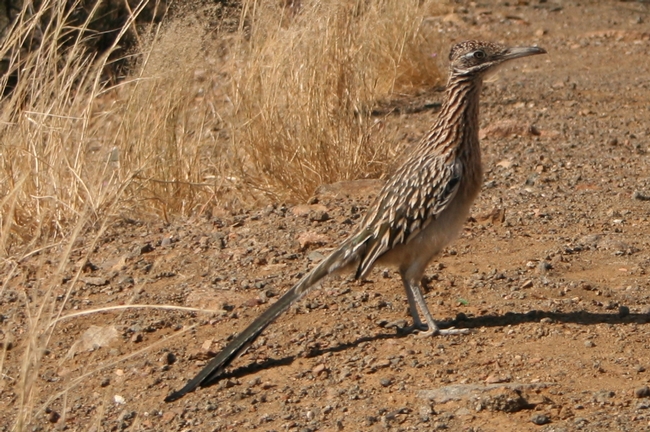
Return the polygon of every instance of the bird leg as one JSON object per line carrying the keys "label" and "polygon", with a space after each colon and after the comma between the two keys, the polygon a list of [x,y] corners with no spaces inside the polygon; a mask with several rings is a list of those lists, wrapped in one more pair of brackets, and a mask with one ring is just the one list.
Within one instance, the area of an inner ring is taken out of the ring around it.
{"label": "bird leg", "polygon": [[[417,335],[417,337],[427,337],[437,335],[448,335],[469,334],[469,329],[440,329],[436,324],[429,310],[421,290],[420,282],[406,277],[404,274],[402,278],[414,323],[412,329],[421,331]],[[422,323],[418,311],[418,307],[423,315],[426,323]]]}

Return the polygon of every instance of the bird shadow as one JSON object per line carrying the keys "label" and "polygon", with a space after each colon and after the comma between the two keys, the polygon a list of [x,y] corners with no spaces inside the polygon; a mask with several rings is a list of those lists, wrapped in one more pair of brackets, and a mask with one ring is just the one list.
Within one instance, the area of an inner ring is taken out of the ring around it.
{"label": "bird shadow", "polygon": [[[507,312],[501,315],[496,314],[473,317],[468,317],[460,313],[455,319],[437,322],[441,329],[453,327],[473,329],[495,327],[503,327],[535,322],[548,318],[549,324],[558,323],[567,323],[585,325],[606,324],[646,324],[650,322],[650,314],[630,313],[624,310],[613,313],[594,313],[585,311],[567,312],[555,312],[534,310],[524,313]],[[363,343],[389,339],[398,339],[406,337],[413,333],[406,332],[398,328],[395,332],[388,333],[384,332],[369,336],[362,337],[350,342],[340,343],[334,346],[323,348],[314,348],[298,355],[293,355],[275,359],[271,358],[261,362],[239,367],[218,376],[215,380],[206,383],[201,387],[209,387],[224,379],[233,378],[241,378],[255,373],[259,371],[292,364],[298,358],[304,358],[317,357],[327,353],[334,353],[344,351],[358,346]],[[469,337],[462,334],[460,337]]]}

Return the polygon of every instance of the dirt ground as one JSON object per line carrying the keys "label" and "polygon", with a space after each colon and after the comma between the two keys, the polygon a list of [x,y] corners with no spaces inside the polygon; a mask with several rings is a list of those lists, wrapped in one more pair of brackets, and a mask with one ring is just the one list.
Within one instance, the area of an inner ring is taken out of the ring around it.
{"label": "dirt ground", "polygon": [[[327,186],[308,204],[271,206],[168,225],[130,220],[111,226],[97,245],[63,315],[110,306],[116,309],[62,320],[47,347],[35,378],[33,414],[24,430],[277,431],[387,430],[514,431],[650,431],[650,237],[650,4],[642,2],[517,0],[495,4],[460,2],[453,14],[426,20],[448,41],[477,38],[517,45],[539,44],[549,53],[509,63],[484,88],[481,107],[485,184],[461,236],[426,273],[427,300],[435,317],[445,325],[471,329],[468,335],[419,339],[398,330],[410,321],[400,277],[390,269],[377,268],[364,283],[333,277],[271,326],[220,382],[167,405],[162,399],[190,379],[223,345],[342,240],[360,219],[380,185],[376,180]],[[6,350],[0,389],[0,431],[11,430],[19,401],[18,386],[29,319],[24,307],[39,279],[51,277],[56,260],[42,266],[42,254],[25,259],[2,290],[0,323]],[[388,126],[401,129],[400,146],[419,139],[435,116],[435,109],[411,114],[393,114],[385,119]],[[79,263],[74,260],[64,274],[72,278]],[[77,261],[86,253],[83,247],[72,254]],[[424,96],[439,102],[441,92]],[[169,305],[170,309],[134,305]],[[179,307],[211,309],[209,313]]]}

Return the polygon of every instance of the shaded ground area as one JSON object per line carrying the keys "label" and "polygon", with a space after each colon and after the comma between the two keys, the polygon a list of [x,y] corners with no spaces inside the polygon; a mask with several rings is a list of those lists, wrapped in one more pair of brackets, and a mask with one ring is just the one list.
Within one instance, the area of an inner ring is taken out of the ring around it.
{"label": "shaded ground area", "polygon": [[[408,321],[406,301],[398,274],[379,267],[362,283],[334,277],[273,324],[218,384],[166,405],[162,399],[194,375],[214,353],[341,241],[360,219],[381,183],[368,181],[327,186],[308,204],[289,206],[279,204],[236,214],[226,213],[171,225],[124,221],[109,228],[88,263],[71,262],[65,277],[69,279],[81,264],[86,269],[63,315],[101,307],[113,310],[62,320],[39,369],[33,430],[168,430],[191,431],[252,430],[314,430],[633,431],[650,429],[650,284],[647,273],[650,266],[650,102],[650,17],[647,3],[537,1],[458,6],[457,13],[427,21],[452,40],[476,37],[523,45],[537,43],[550,53],[507,65],[483,92],[482,110],[485,185],[462,235],[426,273],[427,300],[434,315],[446,325],[471,328],[470,335],[421,339],[399,332]],[[3,339],[9,342],[1,388],[0,431],[9,429],[17,400],[16,389],[28,317],[24,311],[24,288],[55,271],[35,255],[21,263],[16,275],[6,284],[1,302]],[[429,126],[441,94],[423,95],[420,109],[397,109],[382,119],[388,127],[399,128],[401,147],[417,140]],[[72,255],[79,261],[86,251],[82,247]],[[136,305],[172,305],[172,310]],[[208,309],[213,312],[183,310],[179,307]]]}

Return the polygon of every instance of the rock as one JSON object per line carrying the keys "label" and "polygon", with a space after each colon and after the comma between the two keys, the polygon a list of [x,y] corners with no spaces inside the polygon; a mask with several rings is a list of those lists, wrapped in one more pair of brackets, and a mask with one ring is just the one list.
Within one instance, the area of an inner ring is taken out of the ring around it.
{"label": "rock", "polygon": [[77,352],[86,351],[93,351],[101,347],[109,345],[111,341],[118,337],[118,330],[113,326],[103,327],[91,325],[71,347],[66,356],[66,358],[72,358]]}
{"label": "rock", "polygon": [[330,217],[327,211],[323,210],[317,210],[319,211],[310,212],[309,216],[309,220],[312,221],[320,222],[324,222],[330,219]]}
{"label": "rock", "polygon": [[312,262],[319,262],[325,259],[325,255],[322,253],[316,250],[315,251],[311,251],[307,256],[307,260],[308,259]]}
{"label": "rock", "polygon": [[395,328],[399,330],[404,329],[407,325],[407,324],[406,320],[400,319],[397,320],[389,322],[384,325],[385,328]]}
{"label": "rock", "polygon": [[299,244],[300,250],[303,251],[313,246],[323,246],[329,242],[329,238],[328,236],[311,231],[301,233],[297,236],[297,240]]}
{"label": "rock", "polygon": [[645,398],[650,397],[650,389],[648,386],[644,386],[634,390],[634,396],[637,398]]}
{"label": "rock", "polygon": [[650,201],[650,195],[645,194],[637,190],[635,190],[632,195],[632,198],[637,200],[644,201]]}
{"label": "rock", "polygon": [[500,384],[489,384],[485,385],[463,384],[452,385],[429,390],[423,390],[419,392],[418,396],[425,399],[430,400],[438,404],[442,404],[451,401],[456,400],[468,399],[473,396],[477,396],[484,393],[493,391],[506,390],[516,394],[516,392],[528,389],[539,389],[555,385],[551,383],[502,383]]}
{"label": "rock", "polygon": [[592,348],[596,346],[594,342],[590,340],[586,340],[584,343],[584,346],[588,348]]}
{"label": "rock", "polygon": [[505,383],[511,381],[511,376],[507,375],[501,375],[491,374],[486,378],[485,383],[490,384]]}
{"label": "rock", "polygon": [[88,285],[93,286],[103,286],[108,285],[109,281],[107,278],[101,277],[85,277],[81,278],[81,280]]}
{"label": "rock", "polygon": [[141,246],[139,250],[140,254],[143,254],[153,252],[155,249],[152,245],[151,243],[146,243],[145,245]]}
{"label": "rock", "polygon": [[618,313],[619,318],[624,318],[630,315],[630,309],[626,306],[619,306]]}
{"label": "rock", "polygon": [[501,388],[493,394],[489,394],[481,398],[480,405],[482,409],[487,409],[491,411],[495,411],[509,413],[517,412],[528,407],[529,404],[520,393],[512,389],[506,388]]}
{"label": "rock", "polygon": [[531,418],[531,422],[535,424],[536,425],[544,425],[550,423],[550,419],[547,415],[543,414],[536,414]]}

